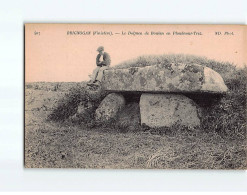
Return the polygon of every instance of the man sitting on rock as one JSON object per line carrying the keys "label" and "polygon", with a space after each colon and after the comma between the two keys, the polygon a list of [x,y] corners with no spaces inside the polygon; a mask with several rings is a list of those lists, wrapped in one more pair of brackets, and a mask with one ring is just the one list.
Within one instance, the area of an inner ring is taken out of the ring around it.
{"label": "man sitting on rock", "polygon": [[100,46],[97,50],[99,53],[96,58],[96,63],[97,67],[93,72],[92,77],[88,84],[86,84],[90,86],[93,85],[100,85],[101,81],[102,81],[103,75],[104,70],[108,69],[110,65],[111,61],[110,56],[107,52],[104,52],[104,47],[102,46]]}

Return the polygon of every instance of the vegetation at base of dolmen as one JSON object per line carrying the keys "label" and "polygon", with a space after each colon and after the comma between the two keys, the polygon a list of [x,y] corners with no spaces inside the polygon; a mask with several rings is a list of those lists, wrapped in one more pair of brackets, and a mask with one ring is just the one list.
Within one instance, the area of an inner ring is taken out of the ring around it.
{"label": "vegetation at base of dolmen", "polygon": [[76,87],[72,87],[64,96],[64,97],[60,99],[57,105],[58,106],[54,108],[52,112],[48,117],[49,120],[57,121],[61,121],[64,120],[75,113],[80,102],[86,100],[86,94],[85,87],[83,86],[77,85]]}
{"label": "vegetation at base of dolmen", "polygon": [[[88,105],[89,102],[95,111],[96,107],[97,108],[101,101],[106,95],[107,94],[103,91],[98,91],[97,93],[93,94],[89,94],[89,92],[86,88],[86,84],[84,81],[83,83],[79,83],[75,86],[69,89],[67,93],[65,93],[64,97],[59,100],[56,107],[52,110],[51,114],[48,115],[47,119],[53,121],[64,121],[75,114],[76,114],[79,104],[84,103],[84,105]],[[92,120],[92,111],[91,109],[89,114],[88,112],[84,117],[84,119],[82,115],[80,120],[85,121]]]}

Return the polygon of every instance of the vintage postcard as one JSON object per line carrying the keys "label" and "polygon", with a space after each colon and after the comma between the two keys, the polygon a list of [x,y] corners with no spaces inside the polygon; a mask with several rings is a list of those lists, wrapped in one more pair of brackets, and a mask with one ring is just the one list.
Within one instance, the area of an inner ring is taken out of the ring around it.
{"label": "vintage postcard", "polygon": [[246,169],[246,113],[247,29],[245,25],[195,25],[129,24],[25,24],[25,154],[24,159],[26,168],[79,168],[104,169]]}

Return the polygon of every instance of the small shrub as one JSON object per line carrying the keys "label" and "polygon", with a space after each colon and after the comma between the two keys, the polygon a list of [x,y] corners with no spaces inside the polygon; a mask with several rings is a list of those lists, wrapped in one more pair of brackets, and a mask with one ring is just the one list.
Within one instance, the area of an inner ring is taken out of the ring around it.
{"label": "small shrub", "polygon": [[80,103],[84,104],[88,104],[88,102],[91,102],[92,106],[95,109],[83,116],[78,115],[79,120],[76,120],[72,119],[72,121],[85,122],[89,121],[87,120],[92,120],[94,110],[95,110],[105,96],[107,94],[103,91],[99,91],[96,98],[96,96],[93,97],[93,99],[91,95],[90,97],[90,93],[85,84],[78,84],[77,86],[73,87],[68,91],[63,98],[59,100],[57,107],[53,109],[52,113],[48,116],[48,120],[57,121],[63,121],[76,114],[78,106]]}

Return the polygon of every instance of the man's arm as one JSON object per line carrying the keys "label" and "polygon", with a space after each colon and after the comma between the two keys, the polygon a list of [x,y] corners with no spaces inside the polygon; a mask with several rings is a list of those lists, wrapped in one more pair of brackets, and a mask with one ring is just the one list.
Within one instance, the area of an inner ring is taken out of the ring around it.
{"label": "man's arm", "polygon": [[102,62],[100,62],[100,56],[102,55],[98,54],[96,58],[96,65],[98,66],[102,66]]}
{"label": "man's arm", "polygon": [[105,52],[103,56],[103,62],[102,60],[101,65],[107,66],[110,65],[111,61],[110,56],[109,54]]}

